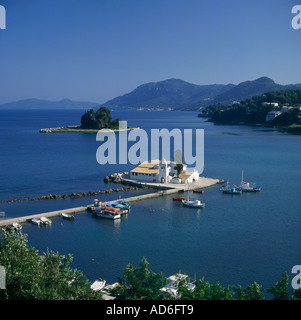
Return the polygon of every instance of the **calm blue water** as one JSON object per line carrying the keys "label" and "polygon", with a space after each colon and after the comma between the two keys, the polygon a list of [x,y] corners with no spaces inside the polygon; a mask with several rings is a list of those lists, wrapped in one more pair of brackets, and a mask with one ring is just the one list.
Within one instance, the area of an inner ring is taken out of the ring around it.
{"label": "calm blue water", "polygon": [[[261,193],[238,196],[223,195],[217,186],[205,190],[205,195],[193,195],[207,202],[204,210],[185,209],[178,203],[173,202],[170,196],[134,203],[130,214],[118,221],[95,220],[88,214],[77,215],[74,223],[58,218],[54,219],[52,227],[42,229],[29,224],[23,225],[23,232],[29,234],[29,243],[43,252],[47,248],[64,254],[72,253],[74,257],[73,266],[83,271],[91,281],[100,276],[112,284],[122,273],[122,269],[130,262],[137,266],[143,256],[147,258],[153,271],[162,272],[167,276],[180,270],[196,278],[204,277],[210,282],[218,281],[223,285],[240,284],[244,286],[255,281],[267,288],[280,279],[283,272],[291,272],[292,265],[301,264],[301,185],[301,137],[256,127],[216,126],[201,119],[191,112],[147,112],[119,111],[111,115],[128,121],[128,125],[137,126],[147,130],[154,128],[205,129],[205,163],[204,176],[228,180],[232,183],[239,183],[243,169],[246,180],[253,181],[263,188]],[[0,111],[0,200],[54,194],[102,190],[108,187],[102,181],[107,174],[133,169],[133,165],[111,166],[100,166],[96,160],[96,151],[100,143],[96,141],[96,135],[87,133],[59,134],[39,134],[40,128],[79,124],[83,110],[52,111]],[[6,218],[89,204],[94,200],[89,198],[40,201],[0,204],[0,211],[6,211]],[[128,193],[103,195],[97,198],[106,200],[139,194],[141,190]]]}

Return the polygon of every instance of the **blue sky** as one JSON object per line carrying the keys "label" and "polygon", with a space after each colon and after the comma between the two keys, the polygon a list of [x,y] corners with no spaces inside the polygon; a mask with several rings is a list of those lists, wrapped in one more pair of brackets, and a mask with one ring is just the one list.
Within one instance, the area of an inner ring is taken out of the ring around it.
{"label": "blue sky", "polygon": [[178,78],[195,84],[232,83],[236,84],[246,80],[253,80],[262,76],[269,76],[279,84],[301,83],[301,29],[295,31],[291,26],[292,15],[291,10],[294,5],[301,4],[301,0],[112,0],[0,0],[0,4],[6,8],[7,30],[0,30],[0,103],[29,98],[56,100],[67,98],[84,101],[103,102],[134,89],[140,84],[172,78]]}

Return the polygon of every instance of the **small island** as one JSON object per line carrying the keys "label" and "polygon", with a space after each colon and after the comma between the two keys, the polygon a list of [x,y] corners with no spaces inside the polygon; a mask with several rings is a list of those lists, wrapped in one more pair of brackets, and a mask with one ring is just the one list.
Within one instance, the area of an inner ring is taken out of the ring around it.
{"label": "small island", "polygon": [[128,129],[119,129],[119,124],[120,118],[112,119],[111,113],[109,109],[105,107],[100,107],[96,112],[92,109],[90,109],[83,114],[81,118],[81,126],[68,126],[64,127],[50,128],[40,129],[40,133],[59,133],[82,132],[97,132],[100,130],[104,130],[109,129],[114,131],[127,130],[132,130],[137,128],[131,127],[126,128]]}

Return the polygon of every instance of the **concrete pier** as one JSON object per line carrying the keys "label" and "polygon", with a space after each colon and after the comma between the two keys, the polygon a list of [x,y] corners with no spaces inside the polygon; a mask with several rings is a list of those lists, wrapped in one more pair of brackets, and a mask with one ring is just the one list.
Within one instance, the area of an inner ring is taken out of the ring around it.
{"label": "concrete pier", "polygon": [[36,214],[25,216],[18,217],[2,220],[1,218],[0,222],[0,226],[11,225],[9,224],[16,223],[25,223],[29,221],[34,218],[38,219],[42,217],[48,217],[46,218],[61,216],[62,213],[73,214],[82,213],[86,211],[88,207],[89,206],[81,206],[83,207],[79,207],[73,208],[60,210],[38,214]]}
{"label": "concrete pier", "polygon": [[[164,184],[140,182],[128,180],[126,182],[130,184],[137,185],[143,185],[148,186],[155,187],[159,189],[159,191],[152,193],[130,197],[128,198],[123,198],[124,201],[134,202],[149,199],[177,193],[189,190],[190,189],[191,191],[196,188],[200,188],[204,189],[222,182],[221,180],[202,177],[201,178],[197,181],[188,185],[186,184]],[[83,206],[74,208],[58,210],[57,211],[47,212],[39,214],[35,214],[26,216],[12,218],[8,219],[0,220],[0,227],[14,223],[24,223],[29,222],[32,218],[38,219],[42,217],[46,217],[48,218],[61,216],[62,213],[72,214],[76,214],[86,212],[88,207],[93,206],[91,205]]]}

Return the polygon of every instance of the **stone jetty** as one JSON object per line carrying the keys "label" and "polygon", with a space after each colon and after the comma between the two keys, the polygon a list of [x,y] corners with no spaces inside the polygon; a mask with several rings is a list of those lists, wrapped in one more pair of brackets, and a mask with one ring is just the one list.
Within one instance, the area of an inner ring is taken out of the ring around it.
{"label": "stone jetty", "polygon": [[[153,193],[145,194],[122,199],[131,202],[139,201],[167,195],[174,194],[181,192],[186,191],[190,188],[207,188],[214,185],[221,183],[223,180],[202,177],[197,181],[188,185],[189,184],[171,184],[169,183],[165,184],[151,183],[132,181],[121,176],[121,183],[130,185],[117,190],[130,191],[128,190],[134,190],[129,188],[151,188],[158,189],[158,191]],[[92,204],[86,206],[49,212],[27,216],[12,218],[10,219],[0,220],[0,226],[4,226],[15,222],[22,223],[30,222],[29,221],[34,218],[38,219],[43,216],[46,217],[54,217],[59,216],[63,213],[73,214],[86,212]],[[86,194],[91,196],[106,193],[112,193],[114,189],[106,189],[108,190],[86,193],[73,193],[69,196],[70,198],[84,196],[82,195]],[[56,198],[51,195],[53,197],[50,199],[56,199]]]}
{"label": "stone jetty", "polygon": [[146,186],[123,186],[125,187],[113,189],[115,188],[112,188],[106,189],[102,191],[95,191],[81,192],[61,195],[51,194],[38,197],[19,198],[7,200],[2,200],[1,199],[0,204],[5,203],[9,203],[27,201],[46,200],[65,199],[69,198],[73,199],[77,198],[93,196],[103,194],[108,194],[118,192],[125,192],[147,188]]}

